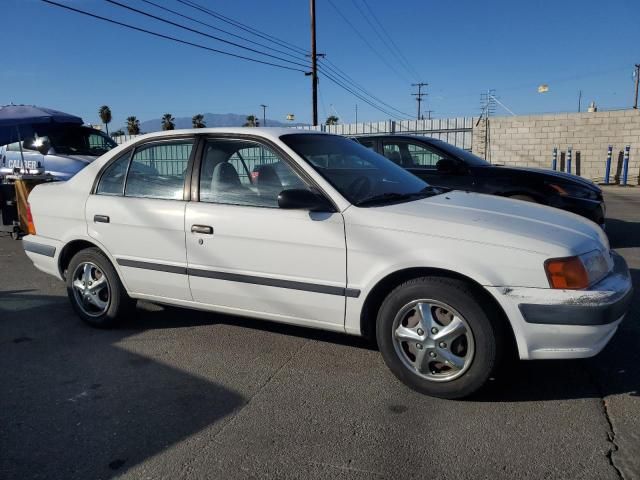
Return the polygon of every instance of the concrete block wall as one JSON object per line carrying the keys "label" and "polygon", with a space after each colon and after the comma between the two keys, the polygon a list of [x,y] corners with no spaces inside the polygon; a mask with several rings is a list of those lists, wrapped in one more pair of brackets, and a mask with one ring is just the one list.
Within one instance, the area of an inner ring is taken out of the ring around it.
{"label": "concrete block wall", "polygon": [[[548,168],[551,166],[553,148],[558,147],[558,170],[561,163],[561,152],[566,152],[570,145],[573,151],[572,162],[572,173],[576,173],[576,157],[579,152],[580,175],[600,182],[604,177],[607,149],[609,145],[613,146],[611,179],[622,170],[622,152],[627,144],[631,146],[629,167],[628,182],[636,185],[640,183],[640,110],[629,109],[617,111],[551,114],[523,116],[495,117],[490,118],[490,153],[492,163],[501,163],[508,165]],[[473,135],[473,152],[484,152],[484,133],[476,126]]]}

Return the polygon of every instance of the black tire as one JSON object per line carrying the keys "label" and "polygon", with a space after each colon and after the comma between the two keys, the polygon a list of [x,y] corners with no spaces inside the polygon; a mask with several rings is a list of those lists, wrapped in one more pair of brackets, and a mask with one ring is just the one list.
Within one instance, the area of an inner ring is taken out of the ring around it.
{"label": "black tire", "polygon": [[[491,309],[482,307],[482,302],[474,288],[464,281],[442,277],[422,277],[402,283],[386,297],[378,313],[376,327],[377,343],[386,364],[398,379],[414,390],[431,396],[450,399],[466,397],[480,389],[489,379],[497,366],[500,354],[505,345],[499,325],[494,325],[489,319]],[[397,348],[398,343],[394,339],[396,318],[408,305],[418,300],[431,300],[451,307],[462,316],[471,331],[474,351],[469,356],[470,360],[455,378],[443,381],[428,379],[406,364]]]}
{"label": "black tire", "polygon": [[[94,327],[106,329],[115,327],[130,313],[134,310],[136,301],[130,298],[121,282],[117,273],[110,261],[98,248],[87,248],[76,253],[71,260],[68,267],[66,277],[66,283],[68,296],[75,311],[84,322]],[[74,289],[73,283],[75,279],[74,274],[80,265],[91,263],[97,267],[97,271],[106,277],[108,289],[107,305],[102,312],[95,312],[91,314],[87,312],[87,307],[82,304],[78,293]]]}

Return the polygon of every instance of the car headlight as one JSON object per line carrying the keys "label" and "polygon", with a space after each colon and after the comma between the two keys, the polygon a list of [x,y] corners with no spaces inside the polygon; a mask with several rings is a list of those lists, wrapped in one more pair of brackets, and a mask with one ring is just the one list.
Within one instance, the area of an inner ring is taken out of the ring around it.
{"label": "car headlight", "polygon": [[558,289],[582,289],[596,283],[606,276],[610,270],[610,264],[600,250],[594,250],[579,256],[550,259],[545,262],[545,269],[551,288]]}
{"label": "car headlight", "polygon": [[546,184],[559,195],[564,197],[568,197],[586,199],[595,199],[598,195],[590,189],[574,185],[569,184],[551,183]]}

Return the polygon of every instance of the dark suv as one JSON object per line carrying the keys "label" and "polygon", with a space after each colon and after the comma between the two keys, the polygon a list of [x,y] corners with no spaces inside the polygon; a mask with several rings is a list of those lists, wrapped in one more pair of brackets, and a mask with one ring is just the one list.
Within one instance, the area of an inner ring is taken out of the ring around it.
{"label": "dark suv", "polygon": [[605,207],[601,189],[591,181],[575,175],[551,170],[493,165],[467,151],[433,138],[405,135],[370,135],[351,137],[361,144],[383,155],[434,186],[503,196],[542,204],[558,208],[581,215],[602,226],[605,222]]}

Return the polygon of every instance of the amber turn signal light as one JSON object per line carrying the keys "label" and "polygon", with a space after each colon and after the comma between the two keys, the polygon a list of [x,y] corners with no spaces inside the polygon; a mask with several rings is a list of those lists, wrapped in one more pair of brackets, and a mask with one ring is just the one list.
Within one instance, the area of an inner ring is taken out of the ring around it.
{"label": "amber turn signal light", "polygon": [[26,216],[27,218],[27,226],[28,234],[32,235],[36,235],[36,231],[30,206],[27,202]]}
{"label": "amber turn signal light", "polygon": [[545,263],[545,269],[551,288],[558,289],[580,289],[589,287],[589,277],[588,273],[579,257],[567,257],[547,260]]}

